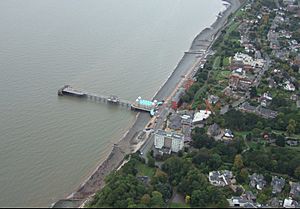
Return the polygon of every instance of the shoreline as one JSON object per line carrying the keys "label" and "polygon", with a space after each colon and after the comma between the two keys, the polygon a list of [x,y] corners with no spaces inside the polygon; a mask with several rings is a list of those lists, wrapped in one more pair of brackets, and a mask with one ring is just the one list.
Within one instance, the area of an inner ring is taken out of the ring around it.
{"label": "shoreline", "polygon": [[[129,129],[118,142],[114,146],[107,158],[97,166],[95,170],[85,181],[80,184],[79,188],[65,199],[60,200],[52,205],[52,207],[68,207],[71,202],[73,207],[78,207],[83,205],[89,201],[95,194],[105,186],[104,178],[123,164],[125,155],[132,153],[134,146],[131,142],[132,138],[136,135],[136,133],[144,129],[150,120],[151,118],[148,113],[143,113],[141,112],[137,114],[132,126]],[[203,50],[207,51],[211,46],[226,26],[229,15],[238,10],[242,4],[241,4],[240,0],[223,0],[223,2],[227,2],[231,4],[224,10],[220,12],[222,16],[217,18],[213,24],[208,28],[203,29],[194,39],[190,47],[189,51],[185,53],[170,75],[154,95],[152,99],[163,100],[170,96],[179,83],[182,81],[182,75],[187,75],[195,68],[201,59],[197,53],[192,53]]]}

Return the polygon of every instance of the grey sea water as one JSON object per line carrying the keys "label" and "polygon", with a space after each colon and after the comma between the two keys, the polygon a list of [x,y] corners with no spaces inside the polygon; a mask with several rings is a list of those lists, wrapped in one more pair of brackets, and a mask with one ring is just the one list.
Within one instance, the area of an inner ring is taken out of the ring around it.
{"label": "grey sea water", "polygon": [[220,0],[125,0],[4,0],[0,0],[0,7],[0,186],[0,206],[17,207],[21,206],[46,207],[60,198],[65,197],[77,188],[80,184],[110,152],[112,145],[120,139],[135,119],[135,114],[125,109],[68,98],[57,98],[57,89],[66,84],[70,84],[77,88],[100,94],[115,94],[125,99],[132,100],[139,96],[150,99],[171,73],[184,53],[190,46],[193,39],[200,31],[214,22],[219,11],[225,8]]}

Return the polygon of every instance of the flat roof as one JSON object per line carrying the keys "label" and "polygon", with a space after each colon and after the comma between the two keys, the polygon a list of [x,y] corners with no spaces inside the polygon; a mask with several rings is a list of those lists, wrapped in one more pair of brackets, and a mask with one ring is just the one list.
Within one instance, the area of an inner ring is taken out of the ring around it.
{"label": "flat roof", "polygon": [[163,130],[158,130],[157,129],[156,134],[159,135],[167,137],[171,137],[172,138],[184,140],[184,135],[173,132],[167,132]]}
{"label": "flat roof", "polygon": [[201,110],[199,111],[201,112],[197,112],[194,116],[193,123],[202,121],[206,119],[211,115],[211,111]]}
{"label": "flat roof", "polygon": [[152,101],[144,100],[140,100],[137,102],[141,105],[148,106],[153,106],[153,102]]}

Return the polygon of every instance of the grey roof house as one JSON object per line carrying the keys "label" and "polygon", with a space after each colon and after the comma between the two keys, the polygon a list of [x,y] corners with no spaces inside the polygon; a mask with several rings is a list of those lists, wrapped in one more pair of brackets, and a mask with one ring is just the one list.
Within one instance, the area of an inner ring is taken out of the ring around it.
{"label": "grey roof house", "polygon": [[281,193],[285,185],[285,178],[284,180],[281,176],[280,178],[276,176],[274,176],[273,175],[271,184],[272,188],[272,193],[275,194]]}
{"label": "grey roof house", "polygon": [[232,172],[227,170],[223,170],[225,171],[213,171],[209,173],[209,181],[212,185],[217,186],[222,186],[222,187],[230,185],[234,177]]}
{"label": "grey roof house", "polygon": [[208,134],[214,137],[215,136],[217,136],[221,134],[221,130],[219,125],[215,123],[208,128]]}
{"label": "grey roof house", "polygon": [[294,198],[295,198],[299,199],[300,197],[300,183],[294,183],[292,182],[290,183],[291,187],[290,195]]}
{"label": "grey roof house", "polygon": [[259,190],[261,190],[265,187],[267,183],[264,178],[264,176],[256,173],[253,174],[249,176],[250,180],[250,186]]}

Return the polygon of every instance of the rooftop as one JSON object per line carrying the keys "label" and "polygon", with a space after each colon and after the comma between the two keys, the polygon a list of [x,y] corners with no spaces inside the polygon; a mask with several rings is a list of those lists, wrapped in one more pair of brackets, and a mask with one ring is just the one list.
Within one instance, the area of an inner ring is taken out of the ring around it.
{"label": "rooftop", "polygon": [[152,101],[144,100],[140,100],[138,101],[140,105],[149,106],[153,106],[153,102]]}
{"label": "rooftop", "polygon": [[171,137],[169,138],[184,140],[184,135],[173,132],[167,132],[163,130],[158,130],[154,133],[157,135],[163,136],[166,137]]}
{"label": "rooftop", "polygon": [[273,175],[271,184],[272,186],[272,192],[273,194],[280,193],[281,193],[285,185],[285,179],[284,179],[281,177],[274,176]]}
{"label": "rooftop", "polygon": [[201,122],[202,121],[207,119],[211,115],[211,111],[201,110],[194,115],[193,123]]}

